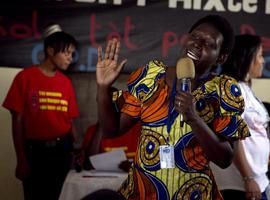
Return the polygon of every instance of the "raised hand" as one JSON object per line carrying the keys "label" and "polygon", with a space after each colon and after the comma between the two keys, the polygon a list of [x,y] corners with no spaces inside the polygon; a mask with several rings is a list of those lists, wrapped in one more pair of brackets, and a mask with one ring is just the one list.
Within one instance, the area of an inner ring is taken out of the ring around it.
{"label": "raised hand", "polygon": [[102,86],[108,86],[112,85],[119,75],[124,65],[127,61],[125,58],[119,65],[118,61],[120,49],[120,42],[116,39],[112,39],[114,40],[109,40],[106,47],[104,58],[102,58],[102,49],[100,46],[98,49],[98,60],[96,68],[96,75],[97,83]]}

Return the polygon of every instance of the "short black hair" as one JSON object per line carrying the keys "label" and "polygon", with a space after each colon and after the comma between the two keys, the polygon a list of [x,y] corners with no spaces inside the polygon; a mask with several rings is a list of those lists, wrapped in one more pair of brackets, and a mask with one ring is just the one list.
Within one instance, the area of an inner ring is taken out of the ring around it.
{"label": "short black hair", "polygon": [[229,56],[226,61],[222,66],[222,70],[221,73],[226,74],[234,78],[238,81],[245,81],[246,77],[248,73],[252,62],[258,51],[261,44],[262,44],[260,36],[256,35],[244,34],[240,35],[235,36],[235,44],[231,54]]}
{"label": "short black hair", "polygon": [[46,59],[47,57],[47,49],[48,47],[52,47],[54,49],[54,53],[64,52],[68,47],[72,45],[75,47],[77,47],[77,42],[73,36],[65,32],[61,31],[53,33],[51,35],[47,36],[44,40],[44,51]]}
{"label": "short black hair", "polygon": [[193,31],[195,28],[204,23],[207,23],[213,25],[216,29],[220,31],[223,36],[224,41],[223,42],[222,44],[220,53],[223,54],[230,54],[231,51],[234,44],[234,32],[232,27],[228,20],[223,17],[219,15],[208,15],[200,19],[190,28],[189,33]]}

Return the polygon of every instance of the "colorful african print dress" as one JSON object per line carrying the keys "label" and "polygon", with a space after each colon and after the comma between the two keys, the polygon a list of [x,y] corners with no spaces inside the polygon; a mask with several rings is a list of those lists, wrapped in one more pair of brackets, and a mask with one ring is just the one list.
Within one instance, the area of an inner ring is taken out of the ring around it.
{"label": "colorful african print dress", "polygon": [[[165,80],[166,66],[158,61],[151,61],[144,67],[142,67],[132,73],[128,82],[128,93],[123,93],[125,99],[125,103],[121,111],[133,117],[141,119],[142,125],[142,129],[138,147],[133,165],[129,173],[128,179],[124,182],[119,191],[126,199],[147,200],[152,200],[201,199],[206,200],[211,199],[222,199],[218,191],[211,170],[210,172],[209,163],[200,145],[196,139],[190,126],[187,124],[180,128],[180,118],[173,106],[174,97],[176,90],[175,88],[170,92]],[[233,140],[246,137],[249,133],[246,124],[241,117],[243,110],[244,104],[240,89],[235,80],[225,76],[213,76],[207,80],[198,88],[191,93],[194,95],[196,109],[200,116],[216,134],[228,140]],[[159,145],[174,145],[175,168],[165,169],[160,169]]]}

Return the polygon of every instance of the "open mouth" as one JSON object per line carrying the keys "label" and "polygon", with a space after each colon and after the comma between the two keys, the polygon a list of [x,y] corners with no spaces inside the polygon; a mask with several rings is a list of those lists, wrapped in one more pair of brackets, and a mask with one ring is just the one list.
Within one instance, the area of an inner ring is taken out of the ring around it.
{"label": "open mouth", "polygon": [[193,52],[189,50],[187,52],[187,56],[193,60],[199,60],[199,56],[197,55]]}

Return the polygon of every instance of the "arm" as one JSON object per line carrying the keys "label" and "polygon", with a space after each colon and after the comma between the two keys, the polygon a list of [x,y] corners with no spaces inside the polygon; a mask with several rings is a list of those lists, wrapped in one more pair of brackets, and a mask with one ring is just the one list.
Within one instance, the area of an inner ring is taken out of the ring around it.
{"label": "arm", "polygon": [[235,141],[236,145],[235,152],[234,156],[233,161],[235,165],[241,174],[243,178],[245,184],[246,194],[246,198],[249,199],[250,199],[255,196],[257,199],[261,199],[261,194],[260,189],[257,183],[254,179],[251,168],[250,167],[247,161],[243,146],[242,141]]}
{"label": "arm", "polygon": [[77,130],[75,124],[74,125],[74,121],[75,120],[71,119],[71,133],[73,141],[74,142],[76,142],[78,138]]}
{"label": "arm", "polygon": [[[226,168],[231,164],[233,156],[233,151],[231,146],[228,141],[222,141],[208,126],[200,117],[197,113],[194,106],[193,96],[187,92],[180,92],[176,97],[175,103],[175,107],[178,112],[183,114],[184,121],[188,123],[191,127],[195,136],[206,154],[207,158],[222,168]],[[178,102],[180,102],[180,107]]]}
{"label": "arm", "polygon": [[93,167],[90,162],[89,157],[90,156],[100,153],[100,147],[102,138],[102,134],[98,132],[100,131],[98,123],[88,127],[87,132],[85,133],[82,145],[82,150],[80,155],[81,157],[79,161],[80,166],[82,164],[83,164],[83,168],[87,170],[93,168]]}
{"label": "arm", "polygon": [[17,178],[21,180],[23,180],[27,176],[29,169],[28,163],[26,158],[24,144],[25,146],[25,136],[23,130],[23,118],[22,114],[15,112],[11,111],[12,117],[12,128],[13,140],[16,154],[17,158],[16,175]]}
{"label": "arm", "polygon": [[122,132],[126,130],[134,123],[131,117],[127,116],[129,115],[122,114],[119,116],[116,112],[112,104],[112,100],[111,95],[109,89],[118,77],[123,67],[127,60],[123,60],[119,65],[118,60],[120,48],[120,42],[115,39],[109,41],[106,47],[104,58],[102,58],[102,50],[100,46],[98,49],[98,59],[96,72],[97,86],[97,98],[98,116],[98,120],[100,124],[100,128],[105,135],[115,135]]}
{"label": "arm", "polygon": [[101,130],[98,124],[97,126],[91,137],[90,141],[87,147],[87,155],[89,156],[94,155],[100,153],[100,147],[102,139],[102,134],[100,132]]}

